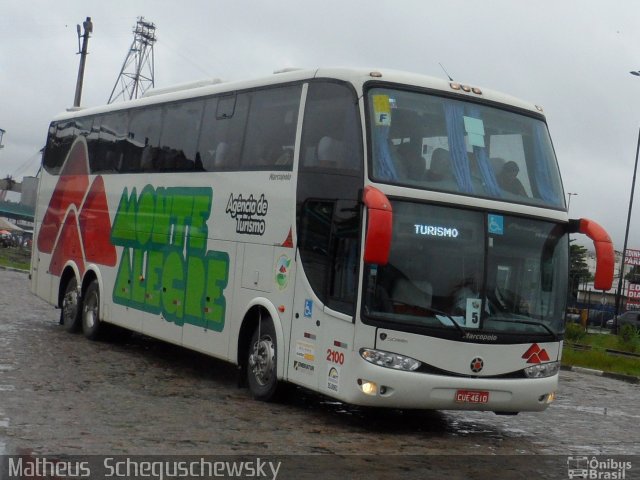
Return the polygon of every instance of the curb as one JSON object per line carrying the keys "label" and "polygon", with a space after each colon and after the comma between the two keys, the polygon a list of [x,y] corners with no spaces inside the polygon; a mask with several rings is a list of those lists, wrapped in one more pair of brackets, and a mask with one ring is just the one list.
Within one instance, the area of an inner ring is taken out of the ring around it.
{"label": "curb", "polygon": [[0,270],[4,270],[16,272],[21,273],[29,274],[30,272],[29,270],[19,269],[12,267],[4,266],[0,265]]}
{"label": "curb", "polygon": [[629,383],[636,384],[640,384],[640,377],[597,370],[583,367],[562,365],[561,370],[587,374],[609,378],[623,381]]}

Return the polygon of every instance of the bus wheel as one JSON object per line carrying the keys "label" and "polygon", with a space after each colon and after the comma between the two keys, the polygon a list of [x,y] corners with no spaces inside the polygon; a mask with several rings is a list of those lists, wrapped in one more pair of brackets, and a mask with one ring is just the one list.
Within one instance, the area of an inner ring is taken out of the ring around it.
{"label": "bus wheel", "polygon": [[91,340],[97,340],[102,336],[105,326],[100,319],[99,304],[100,306],[100,295],[98,282],[94,279],[88,287],[84,296],[82,311],[82,329],[85,337]]}
{"label": "bus wheel", "polygon": [[73,275],[67,283],[62,301],[60,324],[63,325],[64,329],[69,332],[76,332],[80,330],[82,323],[81,317],[82,311],[82,301],[78,291],[78,286],[76,277]]}
{"label": "bus wheel", "polygon": [[275,329],[270,318],[262,319],[261,325],[257,326],[252,336],[247,361],[247,378],[249,389],[255,399],[265,401],[275,400],[276,394],[278,389],[277,370],[277,346]]}

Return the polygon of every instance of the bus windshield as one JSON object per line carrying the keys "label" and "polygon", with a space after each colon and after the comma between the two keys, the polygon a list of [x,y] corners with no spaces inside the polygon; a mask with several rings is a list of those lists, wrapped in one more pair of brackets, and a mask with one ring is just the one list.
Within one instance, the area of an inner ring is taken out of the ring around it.
{"label": "bus windshield", "polygon": [[561,333],[563,326],[563,316],[568,268],[568,243],[566,227],[560,224],[511,216],[396,200],[391,200],[393,211],[393,232],[389,262],[385,265],[368,265],[365,271],[365,316],[380,322],[391,322],[401,329],[403,325],[500,333],[544,335]]}
{"label": "bus windshield", "polygon": [[558,168],[546,125],[542,119],[475,103],[466,102],[419,92],[386,88],[371,88],[368,93],[369,117],[372,147],[370,171],[372,180],[430,190],[441,191],[560,209],[564,208],[564,200]]}

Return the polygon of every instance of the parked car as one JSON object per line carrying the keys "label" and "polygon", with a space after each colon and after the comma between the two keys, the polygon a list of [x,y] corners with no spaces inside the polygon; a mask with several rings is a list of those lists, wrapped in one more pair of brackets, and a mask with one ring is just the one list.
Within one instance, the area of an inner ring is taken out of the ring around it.
{"label": "parked car", "polygon": [[606,326],[611,329],[613,333],[617,333],[623,325],[631,325],[637,329],[640,329],[640,311],[628,311],[615,318],[607,321]]}

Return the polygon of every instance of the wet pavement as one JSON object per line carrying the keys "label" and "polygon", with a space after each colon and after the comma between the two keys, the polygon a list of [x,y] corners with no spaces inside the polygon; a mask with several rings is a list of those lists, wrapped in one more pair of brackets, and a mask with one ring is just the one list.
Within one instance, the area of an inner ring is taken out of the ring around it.
{"label": "wet pavement", "polygon": [[[155,455],[330,455],[405,456],[408,465],[424,455],[482,455],[480,473],[459,478],[486,478],[496,462],[486,455],[524,456],[529,454],[556,455],[566,464],[566,456],[640,455],[640,385],[574,372],[562,372],[558,400],[545,412],[506,417],[484,412],[426,412],[372,411],[344,405],[294,387],[286,401],[270,405],[252,400],[246,389],[238,388],[235,367],[211,358],[141,336],[132,336],[116,342],[90,342],[78,334],[68,334],[58,324],[59,312],[29,293],[27,274],[0,269],[0,453],[46,455]],[[347,461],[351,468],[367,467],[367,458]],[[558,478],[566,478],[566,468]]]}

